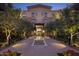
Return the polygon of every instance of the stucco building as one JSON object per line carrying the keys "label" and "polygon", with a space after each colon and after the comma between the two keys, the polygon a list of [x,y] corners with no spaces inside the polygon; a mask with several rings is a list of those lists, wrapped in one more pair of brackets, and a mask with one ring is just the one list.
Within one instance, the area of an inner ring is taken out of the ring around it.
{"label": "stucco building", "polygon": [[40,32],[38,33],[42,32],[45,32],[44,29],[45,24],[51,21],[55,21],[55,19],[60,19],[61,17],[61,12],[57,11],[54,11],[52,7],[50,6],[38,4],[36,5],[29,6],[28,5],[27,10],[23,11],[22,14],[22,18],[24,18],[24,20],[27,20],[33,23],[36,27],[36,32]]}

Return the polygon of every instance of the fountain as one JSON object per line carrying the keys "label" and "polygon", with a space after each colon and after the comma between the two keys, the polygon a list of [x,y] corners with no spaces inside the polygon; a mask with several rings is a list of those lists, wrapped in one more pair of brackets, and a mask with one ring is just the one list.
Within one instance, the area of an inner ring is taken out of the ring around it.
{"label": "fountain", "polygon": [[43,48],[47,46],[48,46],[45,40],[45,37],[40,36],[36,36],[35,38],[34,36],[34,42],[33,40],[32,46],[36,48],[37,47],[38,48],[43,47]]}
{"label": "fountain", "polygon": [[34,45],[44,45],[45,43],[44,42],[44,38],[41,36],[37,36],[34,40]]}

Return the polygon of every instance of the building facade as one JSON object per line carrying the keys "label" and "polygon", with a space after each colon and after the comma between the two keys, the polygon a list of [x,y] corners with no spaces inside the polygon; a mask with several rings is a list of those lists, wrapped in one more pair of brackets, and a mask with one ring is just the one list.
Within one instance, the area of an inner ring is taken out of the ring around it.
{"label": "building facade", "polygon": [[38,4],[36,5],[29,6],[28,5],[27,10],[23,11],[22,15],[22,19],[23,17],[24,19],[29,21],[33,23],[36,27],[36,28],[35,32],[40,33],[38,34],[45,32],[44,29],[45,24],[46,24],[51,21],[55,21],[56,17],[58,19],[62,18],[60,17],[60,13],[55,11],[56,12],[54,12],[52,7],[50,6]]}
{"label": "building facade", "polygon": [[49,19],[50,21],[53,17],[52,16],[52,11],[50,6],[40,5],[39,4],[37,5],[28,6],[26,11],[24,12],[23,17],[28,20],[32,22],[33,23],[47,23]]}

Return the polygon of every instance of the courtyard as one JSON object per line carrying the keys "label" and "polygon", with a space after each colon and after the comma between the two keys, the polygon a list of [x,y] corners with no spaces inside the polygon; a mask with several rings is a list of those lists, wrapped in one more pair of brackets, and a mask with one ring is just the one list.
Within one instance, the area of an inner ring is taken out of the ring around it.
{"label": "courtyard", "polygon": [[60,53],[69,49],[71,50],[75,50],[75,51],[79,52],[79,51],[76,50],[70,47],[65,45],[54,39],[48,38],[50,37],[44,37],[45,43],[47,45],[40,45],[42,44],[38,45],[33,45],[34,39],[34,37],[30,37],[27,39],[25,39],[7,48],[2,50],[1,52],[0,50],[0,53],[5,52],[9,50],[14,51],[21,53],[21,56],[57,56],[57,53]]}
{"label": "courtyard", "polygon": [[[60,4],[54,4],[52,3],[52,4],[48,4],[46,3],[46,4],[33,4],[31,3],[29,5],[27,3],[25,4],[25,3],[24,4],[21,4],[21,3],[19,4],[19,3],[16,3],[16,4],[2,3],[0,4],[0,56],[79,56],[79,7],[78,6],[79,4],[68,4],[66,3],[66,4],[61,4],[61,3]],[[28,7],[23,9],[23,7]],[[18,7],[18,5],[22,5]],[[55,9],[55,7],[57,7],[57,9]],[[23,6],[22,8],[21,6]],[[59,6],[59,5],[61,5]],[[62,7],[62,6],[64,6]],[[55,5],[55,6],[54,6]],[[54,7],[54,8],[53,8]],[[76,7],[76,8],[75,8]],[[20,9],[21,8],[21,9]]]}

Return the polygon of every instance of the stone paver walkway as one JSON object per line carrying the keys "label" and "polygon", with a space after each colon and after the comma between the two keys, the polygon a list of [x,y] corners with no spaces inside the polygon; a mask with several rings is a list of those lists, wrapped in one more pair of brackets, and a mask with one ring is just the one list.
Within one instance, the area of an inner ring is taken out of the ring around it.
{"label": "stone paver walkway", "polygon": [[[17,51],[17,52],[21,53],[22,56],[56,56],[58,52],[60,52],[64,51],[68,49],[72,49],[72,48],[69,47],[53,39],[51,39],[48,37],[44,37],[45,41],[47,45],[44,45],[32,46],[33,40],[34,42],[33,37],[31,37],[29,38],[24,40],[16,44],[1,51],[0,52],[0,53],[8,50],[9,49],[13,51]],[[75,49],[73,49],[73,50],[74,50]]]}

